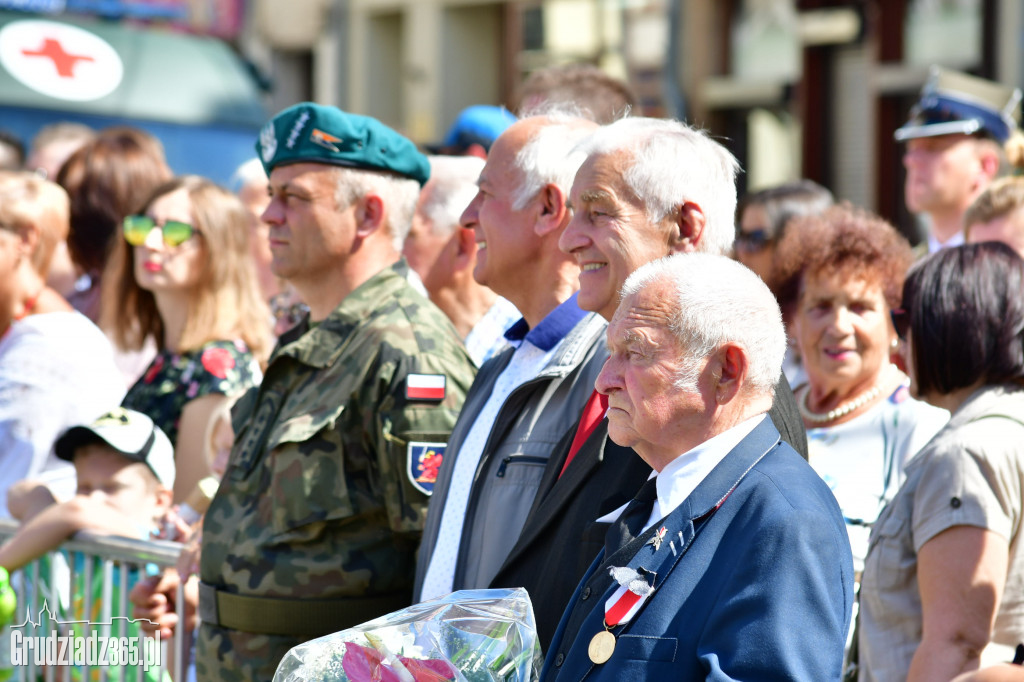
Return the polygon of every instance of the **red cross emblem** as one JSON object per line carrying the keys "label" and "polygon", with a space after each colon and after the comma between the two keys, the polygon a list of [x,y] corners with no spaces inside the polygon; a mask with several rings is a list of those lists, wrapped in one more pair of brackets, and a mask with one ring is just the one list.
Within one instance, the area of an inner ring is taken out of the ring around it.
{"label": "red cross emblem", "polygon": [[27,88],[53,98],[74,101],[92,101],[108,95],[118,87],[124,74],[124,66],[121,58],[111,44],[98,35],[73,24],[41,19],[13,20],[0,27],[0,67]]}
{"label": "red cross emblem", "polygon": [[78,61],[94,61],[93,57],[89,56],[71,54],[65,51],[59,40],[48,37],[43,40],[43,46],[35,50],[22,50],[22,54],[31,57],[46,57],[52,60],[57,70],[58,75],[63,78],[74,78],[74,67]]}

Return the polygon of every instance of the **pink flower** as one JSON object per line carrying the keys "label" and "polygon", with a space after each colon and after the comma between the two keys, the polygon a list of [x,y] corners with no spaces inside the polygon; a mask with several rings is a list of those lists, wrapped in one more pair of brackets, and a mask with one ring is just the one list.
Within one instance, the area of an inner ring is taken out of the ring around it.
{"label": "pink flower", "polygon": [[209,348],[202,353],[201,362],[204,368],[213,375],[219,378],[223,379],[227,377],[227,371],[235,366],[235,362],[232,356],[228,350],[223,348]]}
{"label": "pink flower", "polygon": [[[343,670],[347,678],[353,682],[399,682],[400,678],[393,668],[384,662],[380,653],[374,649],[353,643],[346,643],[346,648],[342,663]],[[400,661],[418,682],[451,682],[457,679],[457,672],[448,662],[434,659],[422,660],[398,656]]]}

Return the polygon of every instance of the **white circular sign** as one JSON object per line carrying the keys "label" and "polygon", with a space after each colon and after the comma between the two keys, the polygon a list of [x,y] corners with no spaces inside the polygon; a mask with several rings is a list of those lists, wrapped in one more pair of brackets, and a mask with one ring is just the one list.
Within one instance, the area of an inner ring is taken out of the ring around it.
{"label": "white circular sign", "polygon": [[106,41],[89,31],[73,26],[45,20],[21,20],[9,23],[0,30],[0,65],[21,83],[40,93],[63,100],[84,101],[99,99],[113,91],[121,82],[123,75],[123,64],[117,53]]}

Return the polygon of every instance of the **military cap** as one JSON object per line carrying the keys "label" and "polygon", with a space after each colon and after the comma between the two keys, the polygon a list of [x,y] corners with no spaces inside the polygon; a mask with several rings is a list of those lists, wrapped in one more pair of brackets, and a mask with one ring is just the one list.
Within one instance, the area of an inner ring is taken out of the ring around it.
{"label": "military cap", "polygon": [[283,110],[265,125],[256,144],[256,150],[267,174],[280,165],[308,162],[395,173],[416,180],[422,187],[429,178],[429,162],[410,140],[373,118],[345,112],[335,107],[304,102]]}
{"label": "military cap", "polygon": [[970,75],[933,66],[918,103],[911,109],[909,121],[896,131],[894,136],[897,141],[951,134],[984,135],[1003,144],[1017,128],[1016,118],[1021,98],[1021,90]]}

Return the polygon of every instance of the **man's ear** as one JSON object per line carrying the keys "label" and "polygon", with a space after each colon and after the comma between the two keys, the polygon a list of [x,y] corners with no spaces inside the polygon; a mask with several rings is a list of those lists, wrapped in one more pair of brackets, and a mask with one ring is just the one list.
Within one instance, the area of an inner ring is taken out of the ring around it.
{"label": "man's ear", "polygon": [[566,196],[557,185],[548,183],[540,191],[537,199],[540,203],[540,212],[534,228],[537,235],[542,237],[554,231],[560,231],[564,224],[568,209],[566,207]]}
{"label": "man's ear", "polygon": [[714,386],[716,402],[720,405],[728,404],[739,395],[746,384],[746,379],[749,368],[749,364],[746,351],[742,347],[735,344],[725,344],[713,355],[713,361],[715,365],[712,369],[716,382]]}
{"label": "man's ear", "polygon": [[672,253],[688,253],[698,251],[700,242],[703,237],[706,224],[706,218],[700,206],[693,202],[687,202],[678,207],[669,240],[669,248]]}
{"label": "man's ear", "polygon": [[455,267],[458,270],[474,267],[477,248],[474,230],[456,226],[452,239],[455,243],[456,252],[455,255]]}
{"label": "man's ear", "polygon": [[384,226],[385,214],[385,206],[382,198],[374,194],[368,194],[359,199],[356,209],[356,237],[361,238],[366,238]]}
{"label": "man's ear", "polygon": [[1000,159],[998,153],[989,144],[982,147],[983,150],[979,159],[982,173],[986,176],[985,184],[995,179],[998,174],[1000,166]]}

